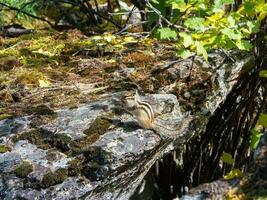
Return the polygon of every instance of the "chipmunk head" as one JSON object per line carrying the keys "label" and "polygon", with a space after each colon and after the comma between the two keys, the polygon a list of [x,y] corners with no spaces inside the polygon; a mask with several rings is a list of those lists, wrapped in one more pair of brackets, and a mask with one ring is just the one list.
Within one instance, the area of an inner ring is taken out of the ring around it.
{"label": "chipmunk head", "polygon": [[125,105],[125,106],[129,108],[138,106],[141,101],[141,98],[137,90],[136,89],[135,93],[132,91],[127,91],[122,94],[122,100]]}
{"label": "chipmunk head", "polygon": [[132,108],[136,107],[135,98],[134,92],[130,91],[127,91],[123,93],[121,99],[123,103],[126,108]]}

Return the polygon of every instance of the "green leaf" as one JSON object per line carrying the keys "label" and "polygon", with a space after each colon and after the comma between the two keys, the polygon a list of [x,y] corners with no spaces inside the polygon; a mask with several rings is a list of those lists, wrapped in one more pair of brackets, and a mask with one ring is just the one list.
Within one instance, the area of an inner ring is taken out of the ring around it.
{"label": "green leaf", "polygon": [[167,2],[169,3],[167,4],[171,5],[173,10],[176,9],[182,12],[184,12],[188,7],[188,5],[183,1],[185,0],[174,0],[176,1],[171,0]]}
{"label": "green leaf", "polygon": [[235,20],[232,16],[228,16],[230,17],[227,17],[227,21],[229,22],[230,26],[231,27],[235,27]]}
{"label": "green leaf", "polygon": [[230,4],[234,4],[234,0],[220,0],[218,1],[222,4],[220,5]]}
{"label": "green leaf", "polygon": [[178,51],[178,55],[182,58],[185,59],[191,56],[192,54],[193,53],[186,49],[182,49]]}
{"label": "green leaf", "polygon": [[184,47],[186,47],[186,48],[193,44],[194,44],[194,42],[191,36],[191,35],[188,34],[184,32],[180,32],[182,33],[179,33],[179,36],[183,39],[182,44],[183,42]]}
{"label": "green leaf", "polygon": [[259,72],[259,76],[262,78],[267,78],[267,70],[262,70]]}
{"label": "green leaf", "polygon": [[158,38],[162,40],[167,39],[177,39],[177,33],[173,30],[172,30],[169,28],[161,28],[157,30],[157,32]]}
{"label": "green leaf", "polygon": [[187,18],[189,19],[185,20],[184,24],[187,28],[199,31],[204,31],[205,28],[203,24],[205,20],[204,18],[197,17],[193,17],[191,18]]}
{"label": "green leaf", "polygon": [[196,41],[195,43],[198,56],[199,55],[203,55],[204,58],[207,62],[208,58],[208,55],[206,50],[202,44],[200,43],[202,42]]}
{"label": "green leaf", "polygon": [[230,165],[234,163],[234,159],[233,159],[231,154],[224,152],[223,153],[220,159],[221,160],[225,163],[230,164]]}
{"label": "green leaf", "polygon": [[252,149],[256,149],[260,140],[260,139],[263,134],[264,133],[261,133],[258,131],[254,129],[252,129],[251,132],[252,133],[251,136],[250,146]]}
{"label": "green leaf", "polygon": [[228,4],[234,4],[234,0],[215,0],[214,5],[215,3],[215,8],[220,8],[225,5]]}
{"label": "green leaf", "polygon": [[251,33],[255,33],[259,32],[259,26],[260,26],[258,22],[256,21],[249,21],[248,20],[247,25],[249,29],[250,34]]}
{"label": "green leaf", "polygon": [[267,114],[260,114],[259,119],[259,123],[258,121],[259,124],[264,126],[266,129],[267,125]]}
{"label": "green leaf", "polygon": [[224,176],[224,179],[229,180],[235,178],[239,178],[243,177],[243,174],[241,170],[235,168],[231,170],[228,174]]}
{"label": "green leaf", "polygon": [[245,2],[244,3],[244,10],[247,14],[249,16],[253,18],[254,18],[254,17],[256,14],[257,13],[256,4],[255,2],[247,1]]}
{"label": "green leaf", "polygon": [[175,4],[185,4],[185,0],[167,0],[166,2],[168,5]]}
{"label": "green leaf", "polygon": [[236,43],[237,47],[241,50],[246,50],[247,51],[251,50],[252,46],[253,47],[251,43],[247,40],[241,40],[237,42]]}
{"label": "green leaf", "polygon": [[230,39],[237,40],[241,40],[242,36],[242,34],[239,30],[235,29],[231,29],[226,27],[227,28],[222,29],[221,33],[222,32],[225,36],[226,34]]}
{"label": "green leaf", "polygon": [[244,6],[245,12],[247,12],[249,14],[253,14],[255,11],[255,3],[254,2],[250,2],[246,1],[248,2],[244,2]]}
{"label": "green leaf", "polygon": [[262,7],[262,10],[265,14],[267,11],[267,3],[265,3]]}

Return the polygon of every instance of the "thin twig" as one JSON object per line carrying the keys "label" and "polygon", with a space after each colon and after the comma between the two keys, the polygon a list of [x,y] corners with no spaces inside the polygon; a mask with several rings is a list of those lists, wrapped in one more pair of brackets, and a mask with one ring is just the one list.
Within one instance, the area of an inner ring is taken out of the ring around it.
{"label": "thin twig", "polygon": [[[177,60],[169,62],[161,67],[155,69],[151,71],[150,76],[155,76],[157,74],[161,73],[170,68],[175,64],[180,63],[186,60],[184,59],[179,59],[181,60]],[[192,58],[196,56],[196,54],[193,54],[193,55],[185,59],[188,59]]]}
{"label": "thin twig", "polygon": [[154,11],[157,15],[171,27],[173,27],[180,30],[185,30],[185,27],[177,25],[172,23],[162,15],[160,11],[154,7],[148,2],[146,3],[147,7]]}
{"label": "thin twig", "polygon": [[[132,28],[138,26],[142,24],[148,23],[148,21],[143,21],[138,23],[132,24],[128,24],[121,30],[116,34],[120,35],[124,33],[124,32],[130,28]],[[145,33],[149,33],[151,32],[147,32]]]}
{"label": "thin twig", "polygon": [[127,25],[129,20],[133,13],[133,11],[137,8],[134,6],[131,10],[128,16],[124,26],[122,28],[118,33],[119,34],[123,32],[128,29]]}
{"label": "thin twig", "polygon": [[[131,11],[128,11],[124,12],[119,12],[113,13],[115,12],[109,12],[108,15],[112,16],[125,15],[129,15]],[[131,13],[135,14],[139,14],[143,11],[139,11],[137,10]],[[146,11],[146,13],[151,13],[154,11]]]}

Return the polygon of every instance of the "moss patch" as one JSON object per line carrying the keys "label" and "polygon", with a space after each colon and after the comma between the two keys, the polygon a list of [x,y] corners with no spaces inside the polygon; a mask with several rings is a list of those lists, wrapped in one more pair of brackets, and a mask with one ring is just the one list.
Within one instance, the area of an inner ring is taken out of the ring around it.
{"label": "moss patch", "polygon": [[78,158],[76,158],[68,162],[69,165],[68,170],[68,175],[73,176],[80,174],[81,171],[83,166],[82,165],[82,160]]}
{"label": "moss patch", "polygon": [[67,135],[59,134],[52,134],[54,133],[44,131],[40,129],[37,128],[21,134],[17,134],[12,137],[12,141],[15,143],[18,141],[23,140],[27,140],[31,143],[35,145],[39,148],[47,150],[48,149],[50,149],[54,147],[58,150],[64,153],[68,152],[71,148],[72,144],[75,143],[72,139],[72,138]]}
{"label": "moss patch", "polygon": [[74,154],[74,155],[83,153],[89,150],[91,145],[92,144],[97,141],[100,137],[102,135],[107,132],[108,128],[110,127],[111,123],[109,120],[102,117],[97,117],[91,124],[89,128],[85,130],[84,131],[83,133],[87,135],[86,137],[76,141],[72,143],[70,148]]}
{"label": "moss patch", "polygon": [[24,178],[33,171],[33,166],[28,162],[25,161],[17,167],[14,171],[14,172],[16,175],[17,176],[21,178]]}
{"label": "moss patch", "polygon": [[44,140],[44,135],[41,131],[37,129],[34,129],[27,132],[20,134],[18,134],[12,137],[12,141],[15,143],[20,140],[27,140],[31,143],[34,144],[40,148],[44,149],[48,149],[51,148],[51,145],[46,143]]}
{"label": "moss patch", "polygon": [[136,67],[144,68],[150,66],[151,68],[151,64],[156,62],[157,57],[153,56],[138,52],[130,52],[128,55],[123,58],[123,62],[128,66],[132,66],[133,67],[138,66]]}
{"label": "moss patch", "polygon": [[69,147],[72,142],[71,136],[70,138],[68,135],[58,134],[54,134],[53,136],[46,138],[48,139],[44,140],[52,146],[55,147],[60,150],[64,152],[68,151],[70,149]]}
{"label": "moss patch", "polygon": [[111,154],[107,152],[100,147],[96,147],[92,146],[88,149],[88,151],[84,153],[85,160],[82,171],[81,173],[88,178],[93,181],[100,180],[104,180],[102,179],[108,176],[109,170],[103,170],[102,166],[108,163],[112,158]]}
{"label": "moss patch", "polygon": [[74,155],[80,154],[88,151],[88,149],[90,149],[92,143],[96,142],[99,139],[100,135],[98,134],[91,134],[91,135],[84,138],[75,142],[71,145],[71,150]]}
{"label": "moss patch", "polygon": [[0,114],[0,120],[13,118],[13,115],[7,114]]}
{"label": "moss patch", "polygon": [[90,126],[89,128],[84,131],[84,134],[88,135],[88,136],[93,134],[97,134],[101,135],[107,132],[108,128],[110,127],[111,123],[110,121],[101,117],[97,117],[94,121]]}
{"label": "moss patch", "polygon": [[31,107],[26,110],[27,113],[30,114],[46,115],[56,115],[56,113],[50,108],[46,105],[39,105],[35,107]]}
{"label": "moss patch", "polygon": [[54,185],[61,183],[68,177],[68,170],[63,168],[60,168],[54,172],[49,171],[49,172],[45,174],[42,180],[42,185],[46,188],[51,186]]}
{"label": "moss patch", "polygon": [[8,151],[11,151],[11,148],[7,146],[3,145],[0,145],[0,153],[4,153]]}
{"label": "moss patch", "polygon": [[42,180],[42,183],[45,188],[46,188],[48,187],[56,184],[54,179],[55,179],[54,175],[55,177],[54,172],[53,174],[50,170],[49,172],[45,174]]}

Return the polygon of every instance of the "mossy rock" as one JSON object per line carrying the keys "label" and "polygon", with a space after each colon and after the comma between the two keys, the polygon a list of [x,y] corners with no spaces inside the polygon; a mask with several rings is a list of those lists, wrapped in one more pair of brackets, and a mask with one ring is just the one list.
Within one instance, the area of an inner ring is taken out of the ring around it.
{"label": "mossy rock", "polygon": [[21,178],[26,178],[28,175],[29,174],[33,171],[33,166],[28,162],[25,161],[17,167],[14,171],[14,172],[16,175],[17,176]]}
{"label": "mossy rock", "polygon": [[70,150],[70,147],[73,142],[70,136],[59,134],[52,134],[54,133],[44,131],[40,129],[36,128],[29,131],[25,132],[21,134],[17,134],[12,137],[12,141],[15,143],[18,141],[23,140],[27,140],[31,143],[36,145],[38,147],[46,150],[51,148],[54,147],[60,151],[62,152],[66,152]]}
{"label": "mossy rock", "polygon": [[7,146],[3,145],[0,145],[0,153],[4,153],[12,150],[11,149],[11,148]]}
{"label": "mossy rock", "polygon": [[75,154],[78,154],[83,153],[89,150],[91,145],[92,144],[97,141],[100,137],[100,135],[102,135],[107,132],[108,128],[110,127],[111,123],[110,121],[101,117],[97,117],[88,129],[84,130],[84,132],[82,132],[88,136],[82,139],[72,143],[71,145],[71,149],[75,156]]}
{"label": "mossy rock", "polygon": [[73,154],[74,155],[75,155],[87,152],[91,147],[92,144],[97,141],[100,137],[100,135],[96,133],[92,133],[92,134],[84,138],[82,138],[82,139],[72,143],[71,146],[71,150]]}
{"label": "mossy rock", "polygon": [[111,123],[110,121],[102,117],[98,117],[93,121],[95,122],[91,123],[90,127],[88,129],[84,130],[84,134],[88,135],[88,136],[93,134],[97,134],[102,135],[107,132],[108,128],[110,127]]}
{"label": "mossy rock", "polygon": [[68,175],[70,176],[74,176],[80,174],[81,171],[83,167],[82,164],[82,160],[78,158],[76,158],[68,162],[69,165],[68,170]]}
{"label": "mossy rock", "polygon": [[46,157],[45,158],[50,162],[56,161],[58,158],[58,152],[53,149],[49,149],[47,152]]}
{"label": "mossy rock", "polygon": [[89,162],[97,163],[101,165],[104,165],[108,163],[112,160],[112,156],[110,152],[105,151],[103,148],[95,146],[91,146],[88,150],[88,151],[84,153],[85,160],[86,162],[91,161]]}
{"label": "mossy rock", "polygon": [[67,135],[59,134],[54,134],[53,136],[46,138],[48,139],[44,140],[52,146],[55,147],[60,150],[60,151],[65,152],[71,149],[69,148],[71,147],[69,147],[72,142],[73,142],[71,137]]}
{"label": "mossy rock", "polygon": [[54,172],[56,173],[54,173],[56,177],[55,178],[56,183],[60,183],[64,181],[68,176],[68,170],[64,168],[59,168],[59,169]]}
{"label": "mossy rock", "polygon": [[43,105],[39,105],[34,107],[27,108],[25,111],[29,114],[45,115],[48,115],[57,116],[57,113],[52,110],[49,106],[42,104]]}
{"label": "mossy rock", "polygon": [[96,163],[90,163],[90,162],[85,165],[83,170],[82,173],[84,176],[92,181],[98,181],[103,180],[103,179],[102,175],[103,175],[106,176],[103,174],[102,174],[101,169],[101,165],[100,165]]}
{"label": "mossy rock", "polygon": [[49,172],[45,174],[42,180],[42,183],[45,188],[49,187],[56,184],[54,179],[55,179],[54,175],[55,176],[53,172],[49,171]]}
{"label": "mossy rock", "polygon": [[51,148],[51,145],[45,142],[44,138],[47,137],[38,129],[33,129],[27,132],[21,133],[23,134],[18,134],[12,137],[12,141],[15,143],[20,140],[27,140],[31,143],[34,144],[40,148],[44,149],[48,149]]}
{"label": "mossy rock", "polygon": [[60,168],[54,172],[52,172],[50,171],[45,174],[42,180],[42,183],[43,187],[47,188],[54,185],[61,183],[68,177],[68,170],[63,168]]}

